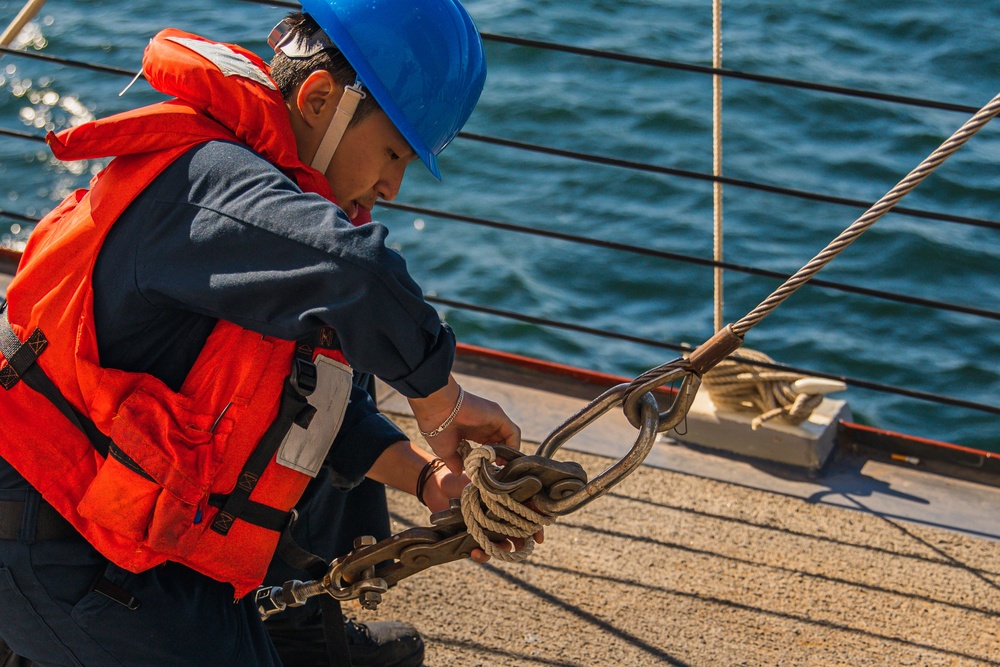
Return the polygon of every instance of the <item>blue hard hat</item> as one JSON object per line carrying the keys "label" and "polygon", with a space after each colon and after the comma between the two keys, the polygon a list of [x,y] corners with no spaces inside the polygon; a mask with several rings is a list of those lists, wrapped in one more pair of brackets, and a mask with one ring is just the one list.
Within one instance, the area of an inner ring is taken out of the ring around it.
{"label": "blue hard hat", "polygon": [[301,0],[303,11],[310,15],[326,33],[356,71],[360,80],[435,177],[441,179],[436,157],[458,133],[470,116],[482,92],[486,74],[485,52],[479,33],[467,11],[457,0]]}

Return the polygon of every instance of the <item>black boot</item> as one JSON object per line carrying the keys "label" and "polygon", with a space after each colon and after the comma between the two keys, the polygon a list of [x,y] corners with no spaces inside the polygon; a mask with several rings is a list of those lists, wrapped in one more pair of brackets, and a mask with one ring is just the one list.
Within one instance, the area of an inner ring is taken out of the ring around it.
{"label": "black boot", "polygon": [[[424,642],[416,628],[405,622],[388,621],[361,623],[345,618],[345,631],[353,667],[419,667],[423,664]],[[329,667],[328,657],[321,616],[283,620],[280,615],[265,623],[284,665],[288,667]]]}

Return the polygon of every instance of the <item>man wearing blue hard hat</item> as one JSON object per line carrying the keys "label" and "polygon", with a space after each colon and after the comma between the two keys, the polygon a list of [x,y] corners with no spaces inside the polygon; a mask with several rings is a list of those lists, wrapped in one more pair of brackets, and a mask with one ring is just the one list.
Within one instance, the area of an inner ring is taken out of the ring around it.
{"label": "man wearing blue hard hat", "polygon": [[[456,341],[409,275],[401,257],[385,245],[386,228],[368,221],[373,204],[396,197],[407,165],[417,158],[438,178],[437,157],[467,121],[483,88],[486,68],[481,40],[468,14],[456,0],[304,0],[303,10],[278,24],[269,41],[276,52],[270,68],[251,51],[174,30],[163,30],[147,47],[143,65],[149,84],[175,98],[47,137],[60,160],[115,157],[87,191],[76,192],[38,224],[0,312],[4,379],[0,403],[0,561],[0,636],[17,654],[40,664],[107,665],[278,665],[282,662],[249,593],[262,581],[271,558],[290,532],[325,551],[338,548],[331,515],[345,515],[340,537],[385,516],[384,501],[365,478],[417,494],[431,510],[442,510],[466,485],[456,448],[462,439],[519,446],[520,431],[497,404],[462,390],[451,373]],[[423,643],[408,625],[372,626],[339,656],[340,664],[414,666],[422,663]],[[433,455],[414,445],[378,411],[365,387],[372,374],[406,396]],[[314,664],[293,651],[289,663]]]}
{"label": "man wearing blue hard hat", "polygon": [[[275,52],[270,71],[291,108],[293,126],[301,138],[299,155],[328,176],[337,201],[350,217],[367,214],[377,198],[394,199],[406,165],[416,157],[440,180],[436,156],[455,137],[472,112],[484,84],[486,68],[479,35],[470,18],[458,3],[398,3],[380,8],[398,19],[389,27],[366,16],[366,8],[353,2],[305,1],[302,8],[309,14],[295,13],[277,24],[268,40]],[[309,532],[302,523],[294,535],[302,545],[327,557],[347,552],[354,535],[384,535],[389,531],[382,488],[367,481],[346,495],[333,489],[332,485],[309,488],[304,503],[306,510],[321,516],[335,515],[341,519],[338,532],[331,531],[329,523]],[[290,610],[268,621],[268,629],[286,663],[324,664],[316,660],[323,652],[322,622],[314,599],[304,608]],[[374,623],[360,629],[348,621],[347,631],[357,654],[368,650],[378,658],[422,644],[412,626],[399,623]],[[390,177],[382,180],[364,175],[358,160],[388,136]],[[266,582],[276,585],[302,574],[276,558]],[[370,641],[353,643],[357,634],[368,635]]]}

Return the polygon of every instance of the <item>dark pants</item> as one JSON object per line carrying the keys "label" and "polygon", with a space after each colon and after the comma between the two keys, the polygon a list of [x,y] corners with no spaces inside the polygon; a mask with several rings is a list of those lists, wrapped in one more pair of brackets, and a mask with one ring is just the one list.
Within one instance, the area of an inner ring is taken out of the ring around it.
{"label": "dark pants", "polygon": [[[0,540],[0,634],[14,652],[32,660],[35,665],[88,666],[138,665],[271,666],[281,663],[249,598],[234,604],[231,585],[217,582],[172,562],[137,575],[112,565],[81,538],[41,541],[32,541],[37,503],[32,500],[28,503],[21,540]],[[133,610],[92,589],[101,577],[127,591],[139,601],[139,608]]]}
{"label": "dark pants", "polygon": [[[297,505],[300,517],[291,534],[298,545],[328,562],[351,551],[355,537],[370,535],[380,541],[390,536],[390,527],[385,489],[384,485],[366,478],[356,487],[346,492],[332,485],[330,472],[324,467],[308,487]],[[301,607],[287,609],[268,621],[268,629],[278,642],[283,656],[291,655],[284,650],[300,640],[304,644],[314,644],[319,630],[318,620],[320,613],[318,600],[314,598]],[[310,580],[308,573],[290,567],[277,556],[272,562],[265,579],[265,585],[278,586],[291,579]],[[374,378],[366,374],[355,374],[354,383],[364,389],[376,400]]]}
{"label": "dark pants", "polygon": [[[108,562],[81,538],[49,541],[0,540],[0,635],[17,655],[30,658],[35,665],[100,666],[112,665],[237,667],[272,666],[282,664],[249,597],[234,604],[232,588],[171,562],[140,574],[130,573]],[[354,536],[371,533],[380,539],[388,535],[388,517],[383,485],[367,480],[348,493],[326,484],[312,484],[300,504],[302,518],[295,531],[301,545],[328,560],[351,550]],[[322,640],[316,621],[318,606],[312,604],[284,611],[273,622],[281,637],[282,653],[295,650],[295,642],[313,646]],[[93,590],[95,582],[103,576],[138,599],[140,608],[133,610]],[[295,571],[275,559],[267,582],[280,584],[289,579],[308,579],[307,573]],[[35,500],[26,509],[24,536],[33,534]],[[29,495],[34,492],[4,492]]]}

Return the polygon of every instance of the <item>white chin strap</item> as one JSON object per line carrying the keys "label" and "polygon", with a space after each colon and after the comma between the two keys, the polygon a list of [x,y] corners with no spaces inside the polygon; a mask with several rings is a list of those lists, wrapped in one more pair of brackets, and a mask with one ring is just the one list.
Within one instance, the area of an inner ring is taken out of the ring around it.
{"label": "white chin strap", "polygon": [[321,173],[325,174],[331,160],[354,114],[359,103],[366,95],[360,82],[356,82],[353,86],[349,86],[345,88],[333,118],[310,165]]}

